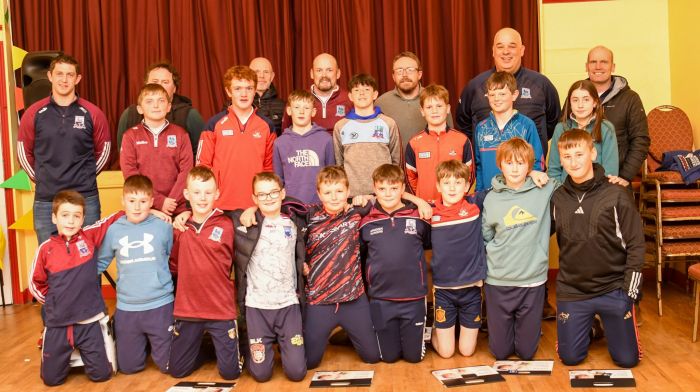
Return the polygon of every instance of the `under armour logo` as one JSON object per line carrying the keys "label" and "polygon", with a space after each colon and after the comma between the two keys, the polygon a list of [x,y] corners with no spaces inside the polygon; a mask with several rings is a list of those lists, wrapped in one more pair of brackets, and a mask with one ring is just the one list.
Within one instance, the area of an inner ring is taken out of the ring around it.
{"label": "under armour logo", "polygon": [[142,241],[137,241],[129,242],[128,236],[124,236],[118,241],[122,248],[120,250],[120,255],[124,257],[129,257],[129,249],[143,247],[144,251],[144,255],[154,252],[154,247],[150,244],[154,237],[152,234],[144,233]]}

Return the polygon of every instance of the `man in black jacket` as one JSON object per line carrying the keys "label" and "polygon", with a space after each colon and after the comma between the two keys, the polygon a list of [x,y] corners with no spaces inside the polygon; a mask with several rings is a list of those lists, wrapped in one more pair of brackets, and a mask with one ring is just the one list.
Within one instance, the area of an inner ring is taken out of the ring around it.
{"label": "man in black jacket", "polygon": [[604,109],[605,117],[614,125],[617,137],[620,169],[616,182],[624,186],[628,186],[630,181],[639,173],[642,164],[647,155],[650,144],[646,114],[639,95],[630,88],[627,81],[624,77],[611,74],[615,71],[612,51],[604,46],[597,46],[590,50],[587,58],[586,69],[590,80],[595,85]]}
{"label": "man in black jacket", "polygon": [[259,114],[264,116],[271,120],[273,124],[275,133],[279,136],[282,131],[282,120],[285,107],[285,102],[277,96],[278,94],[273,82],[275,75],[273,71],[271,62],[267,59],[263,57],[257,57],[250,62],[249,66],[257,75],[257,81],[256,94],[254,98],[254,105],[257,109]]}
{"label": "man in black jacket", "polygon": [[572,366],[581,363],[587,356],[590,339],[589,333],[596,314],[600,316],[607,335],[608,348],[614,363],[621,367],[629,368],[637,365],[641,354],[635,320],[633,301],[638,298],[641,288],[645,246],[641,220],[630,192],[621,186],[610,183],[601,166],[593,163],[597,153],[590,135],[585,131],[576,129],[565,132],[557,143],[561,157],[561,162],[568,175],[562,187],[555,191],[551,201],[559,248],[559,272],[557,278],[557,314],[558,355],[565,365]]}

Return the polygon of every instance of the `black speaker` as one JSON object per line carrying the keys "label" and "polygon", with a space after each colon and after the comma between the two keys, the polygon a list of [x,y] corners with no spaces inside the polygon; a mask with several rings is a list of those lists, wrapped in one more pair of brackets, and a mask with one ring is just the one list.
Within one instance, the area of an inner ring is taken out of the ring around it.
{"label": "black speaker", "polygon": [[57,51],[39,51],[27,53],[23,60],[21,68],[21,77],[23,93],[24,107],[27,108],[34,103],[49,96],[51,92],[51,84],[47,76],[51,61],[64,53]]}

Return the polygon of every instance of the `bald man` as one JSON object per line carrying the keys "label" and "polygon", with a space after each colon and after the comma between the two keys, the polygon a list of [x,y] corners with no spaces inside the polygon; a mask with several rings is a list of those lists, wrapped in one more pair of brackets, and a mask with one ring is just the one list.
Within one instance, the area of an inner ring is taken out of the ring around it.
{"label": "bald man", "polygon": [[487,118],[491,112],[486,95],[485,83],[489,76],[497,71],[505,71],[514,74],[520,94],[514,104],[515,109],[533,120],[536,124],[545,156],[548,150],[548,141],[551,137],[561,114],[558,94],[556,88],[546,76],[522,66],[522,59],[525,49],[520,34],[512,28],[502,28],[495,34],[492,50],[495,67],[483,72],[472,79],[462,91],[456,115],[456,124],[458,129],[465,133],[473,140],[474,133],[477,123]]}
{"label": "bald man", "polygon": [[[338,83],[341,73],[336,58],[328,53],[322,53],[315,57],[310,72],[310,77],[313,81],[310,91],[315,97],[314,105],[316,109],[316,115],[313,120],[318,126],[325,128],[332,136],[335,123],[344,117],[353,107],[349,99],[348,92],[340,87]],[[291,121],[288,115],[284,115],[283,130],[291,126]]]}
{"label": "bald man", "polygon": [[589,51],[586,64],[586,70],[590,80],[595,85],[604,109],[606,119],[613,123],[616,131],[619,154],[619,183],[625,187],[639,172],[642,164],[647,155],[650,144],[646,114],[641,100],[638,94],[631,89],[626,79],[621,76],[613,75],[615,68],[612,51],[604,46],[596,46]]}
{"label": "bald man", "polygon": [[268,118],[273,124],[275,133],[279,136],[282,130],[282,119],[285,106],[285,102],[277,96],[278,94],[273,82],[275,75],[270,61],[263,57],[258,57],[251,60],[249,66],[257,75],[257,80],[256,93],[253,104],[256,109],[258,114]]}

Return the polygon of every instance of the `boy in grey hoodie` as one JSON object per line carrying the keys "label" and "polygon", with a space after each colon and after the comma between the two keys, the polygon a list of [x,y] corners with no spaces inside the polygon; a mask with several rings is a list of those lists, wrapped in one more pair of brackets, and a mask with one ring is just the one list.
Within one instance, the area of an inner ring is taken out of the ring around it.
{"label": "boy in grey hoodie", "polygon": [[540,188],[528,174],[532,169],[534,162],[534,149],[523,139],[517,137],[499,145],[496,154],[496,162],[502,173],[492,179],[492,191],[486,196],[482,216],[482,231],[487,251],[487,274],[485,291],[490,350],[497,360],[503,360],[514,354],[525,360],[532,359],[537,350],[540,336],[542,308],[543,308],[548,267],[548,253],[551,221],[549,201],[557,186],[556,181],[550,181]]}
{"label": "boy in grey hoodie", "polygon": [[118,276],[117,283],[117,307],[114,317],[118,370],[126,374],[137,373],[145,368],[147,342],[151,347],[151,356],[161,372],[165,372],[170,350],[171,334],[169,330],[173,323],[173,283],[168,263],[173,241],[172,226],[152,214],[167,217],[163,212],[151,210],[153,202],[153,185],[148,177],[141,175],[132,175],[125,180],[123,191],[123,205],[126,214],[109,227],[98,255],[98,270],[100,274],[108,268],[112,260],[116,255]]}

